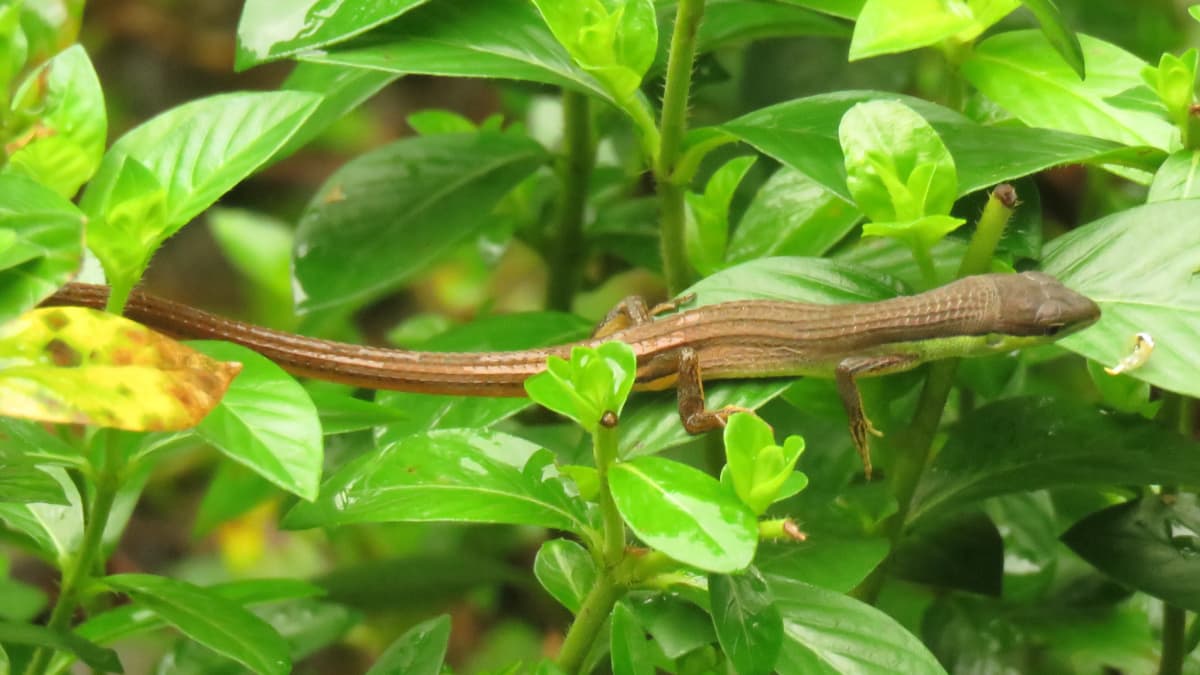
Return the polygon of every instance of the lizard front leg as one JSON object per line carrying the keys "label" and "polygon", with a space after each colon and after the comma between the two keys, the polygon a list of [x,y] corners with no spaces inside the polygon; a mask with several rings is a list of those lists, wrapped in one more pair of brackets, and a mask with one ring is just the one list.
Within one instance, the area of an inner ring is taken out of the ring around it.
{"label": "lizard front leg", "polygon": [[906,370],[914,366],[920,360],[916,356],[900,354],[879,356],[853,356],[842,360],[835,368],[835,381],[844,407],[849,419],[850,434],[864,466],[865,477],[870,481],[872,470],[869,443],[869,435],[882,436],[882,432],[876,429],[864,412],[861,396],[856,380],[860,377],[881,375]]}
{"label": "lizard front leg", "polygon": [[636,326],[651,322],[654,317],[664,313],[674,311],[680,307],[694,300],[695,294],[685,294],[675,299],[655,305],[653,308],[648,308],[643,298],[639,296],[628,296],[618,303],[606,316],[595,329],[592,334],[592,338],[602,339],[632,326]]}

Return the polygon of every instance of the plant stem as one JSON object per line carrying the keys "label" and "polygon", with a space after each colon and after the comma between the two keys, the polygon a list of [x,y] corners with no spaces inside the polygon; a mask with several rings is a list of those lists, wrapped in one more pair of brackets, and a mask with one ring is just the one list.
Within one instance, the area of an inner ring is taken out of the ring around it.
{"label": "plant stem", "polygon": [[[79,603],[82,590],[90,577],[93,566],[100,560],[104,534],[119,487],[122,460],[116,439],[116,430],[101,430],[106,445],[105,464],[97,473],[93,502],[88,510],[81,548],[65,563],[60,592],[46,627],[56,632],[66,630]],[[43,672],[52,654],[52,649],[40,648],[34,654],[25,672],[29,675],[37,675]]]}
{"label": "plant stem", "polygon": [[594,162],[594,148],[591,129],[589,99],[583,94],[564,89],[562,98],[564,130],[563,147],[563,159],[560,171],[563,183],[556,240],[550,252],[549,266],[550,270],[546,304],[549,309],[568,312],[580,282],[583,253],[583,229],[589,180]]}
{"label": "plant stem", "polygon": [[660,145],[654,172],[660,201],[661,244],[664,273],[670,295],[678,295],[689,284],[691,276],[685,253],[685,207],[683,186],[676,182],[675,169],[682,153],[683,140],[687,129],[686,118],[697,31],[704,13],[704,0],[679,0],[669,53],[660,125]]}
{"label": "plant stem", "polygon": [[[897,512],[883,524],[883,530],[890,543],[890,548],[893,552],[905,529],[914,494],[932,452],[934,439],[953,384],[959,359],[947,359],[930,364],[913,419],[902,433],[890,474],[890,486],[897,503]],[[1010,185],[1000,184],[991,194],[960,266],[959,277],[985,272],[989,267],[992,255],[1016,204],[1016,194]],[[887,577],[888,559],[884,560],[852,593],[859,599],[874,605]]]}
{"label": "plant stem", "polygon": [[617,581],[615,568],[623,562],[625,545],[624,523],[612,497],[608,480],[609,468],[617,459],[617,428],[600,423],[593,434],[593,448],[599,483],[599,502],[604,528],[604,539],[598,575],[567,634],[557,660],[557,665],[569,675],[577,672],[620,595],[624,592],[625,586]]}
{"label": "plant stem", "polygon": [[1162,629],[1162,648],[1158,675],[1181,675],[1183,668],[1183,663],[1186,653],[1184,648],[1186,627],[1186,611],[1179,607],[1164,603]]}
{"label": "plant stem", "polygon": [[610,570],[602,570],[585,599],[564,641],[556,662],[559,667],[569,675],[579,672],[581,665],[623,589],[616,584]]}

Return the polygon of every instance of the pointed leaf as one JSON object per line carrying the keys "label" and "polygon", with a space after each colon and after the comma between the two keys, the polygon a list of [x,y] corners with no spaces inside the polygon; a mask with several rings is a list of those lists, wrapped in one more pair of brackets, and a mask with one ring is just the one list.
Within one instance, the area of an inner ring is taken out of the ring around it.
{"label": "pointed leaf", "polygon": [[289,673],[291,667],[287,644],[271,626],[235,602],[226,599],[210,590],[186,582],[148,574],[122,574],[105,577],[103,581],[110,588],[129,595],[134,601],[148,609],[195,641],[242,664],[259,674]]}
{"label": "pointed leaf", "polygon": [[317,496],[323,463],[322,435],[316,408],[301,385],[292,377],[268,359],[244,347],[224,342],[194,342],[191,346],[215,359],[240,362],[244,368],[220,402],[196,429],[197,434],[230,457],[281,488],[310,501]]}
{"label": "pointed leaf", "polygon": [[768,675],[773,672],[783,643],[783,624],[781,615],[767,582],[753,566],[744,572],[736,575],[709,575],[709,591],[714,625],[723,650],[732,662],[740,675]]}
{"label": "pointed leaf", "polygon": [[301,287],[300,306],[309,309],[326,308],[376,297],[420,273],[487,225],[489,212],[506,193],[547,160],[544,149],[531,139],[510,133],[482,132],[407,138],[353,159],[331,176],[307,208],[297,232],[295,273]]}
{"label": "pointed leaf", "polygon": [[0,410],[6,415],[44,421],[94,425],[133,430],[172,430],[192,428],[216,405],[241,366],[218,362],[129,320],[87,308],[57,307],[33,310],[0,328],[0,358],[6,367],[0,374]]}
{"label": "pointed leaf", "polygon": [[68,504],[61,485],[48,473],[33,465],[16,465],[0,462],[0,501],[19,504],[38,503],[56,505],[64,505]]}
{"label": "pointed leaf", "polygon": [[66,500],[66,505],[38,503],[18,504],[0,503],[0,517],[10,528],[27,536],[42,556],[62,569],[81,544],[83,535],[83,516],[82,501],[77,488],[67,473],[61,467],[45,467],[42,469],[57,481]]}
{"label": "pointed leaf", "polygon": [[625,521],[639,538],[648,545],[684,563],[712,572],[731,572],[745,568],[752,560],[757,543],[757,526],[753,513],[715,479],[692,467],[659,457],[641,457],[612,466],[610,482],[615,503]]}
{"label": "pointed leaf", "polygon": [[[121,673],[125,672],[116,652],[99,646],[69,631],[56,631],[40,626],[0,621],[0,643],[27,645],[39,647],[46,647],[71,653],[88,666],[99,671]],[[6,665],[0,657],[0,667]]]}
{"label": "pointed leaf", "polygon": [[1075,524],[1062,536],[1062,540],[1076,553],[1107,575],[1126,585],[1154,596],[1173,606],[1195,612],[1200,611],[1200,510],[1196,495],[1183,493],[1176,495],[1147,494],[1140,499],[1116,505],[1092,514]]}
{"label": "pointed leaf", "polygon": [[442,521],[502,523],[538,525],[582,533],[588,526],[583,504],[567,491],[574,488],[558,475],[549,452],[519,438],[500,433],[463,430],[443,430],[407,436],[346,464],[322,485],[319,498],[313,503],[296,505],[286,516],[285,525],[292,528],[324,526],[356,522],[409,522]]}
{"label": "pointed leaf", "polygon": [[1085,66],[1085,58],[1079,38],[1070,28],[1053,0],[1022,0],[1022,2],[1036,17],[1043,33],[1058,53],[1077,74],[1081,80],[1086,77]]}
{"label": "pointed leaf", "polygon": [[799,171],[785,166],[774,173],[767,183],[758,189],[733,234],[728,248],[727,261],[733,263],[771,256],[822,256],[848,235],[862,215],[858,209]]}
{"label": "pointed leaf", "polygon": [[0,175],[0,229],[9,233],[5,238],[7,242],[0,255],[0,323],[6,322],[32,307],[50,295],[76,273],[81,263],[84,219],[82,213],[72,204],[43,186],[21,176]]}
{"label": "pointed leaf", "polygon": [[612,671],[615,675],[653,675],[657,672],[652,661],[652,654],[647,644],[645,632],[625,602],[618,602],[613,608],[611,621],[610,648]]}
{"label": "pointed leaf", "polygon": [[407,631],[384,651],[368,671],[366,675],[385,675],[395,673],[402,673],[414,675],[437,675],[441,673],[450,634],[451,624],[449,615],[442,615],[416,625]]}

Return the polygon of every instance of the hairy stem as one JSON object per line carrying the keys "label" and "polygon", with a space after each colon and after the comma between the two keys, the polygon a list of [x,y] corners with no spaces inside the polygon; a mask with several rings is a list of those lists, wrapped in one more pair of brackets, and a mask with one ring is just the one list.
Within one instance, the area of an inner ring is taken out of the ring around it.
{"label": "hairy stem", "polygon": [[564,130],[563,157],[560,173],[563,185],[559,210],[558,228],[549,261],[550,274],[546,304],[549,309],[568,312],[580,284],[583,255],[583,231],[588,185],[594,161],[594,149],[590,119],[589,99],[583,94],[564,89],[562,98]]}
{"label": "hairy stem", "polygon": [[678,295],[689,284],[691,276],[685,253],[685,207],[683,186],[678,183],[675,171],[682,153],[683,141],[687,129],[686,118],[697,32],[704,13],[704,0],[679,0],[669,54],[660,124],[660,143],[654,172],[660,201],[661,242],[664,271],[670,295]]}

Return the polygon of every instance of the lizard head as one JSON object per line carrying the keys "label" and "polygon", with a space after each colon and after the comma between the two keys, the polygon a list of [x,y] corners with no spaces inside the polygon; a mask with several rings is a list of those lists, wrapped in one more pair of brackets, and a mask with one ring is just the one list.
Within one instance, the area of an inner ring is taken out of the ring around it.
{"label": "lizard head", "polygon": [[1029,271],[1018,274],[992,275],[999,297],[1001,321],[1004,333],[1011,336],[1057,339],[1087,327],[1099,319],[1101,311],[1098,305],[1087,297],[1068,288],[1055,278],[1045,273]]}

